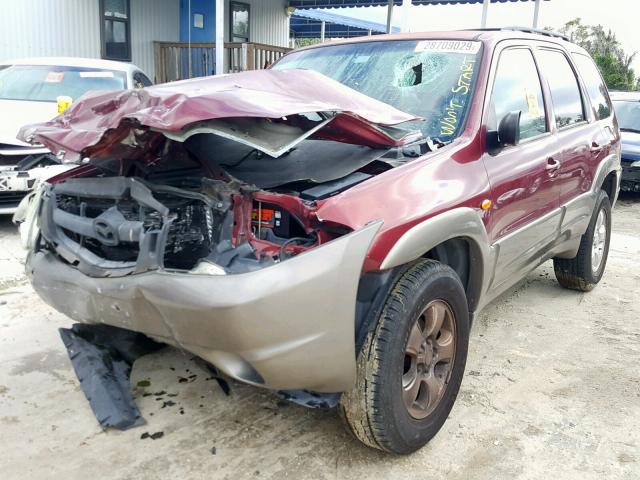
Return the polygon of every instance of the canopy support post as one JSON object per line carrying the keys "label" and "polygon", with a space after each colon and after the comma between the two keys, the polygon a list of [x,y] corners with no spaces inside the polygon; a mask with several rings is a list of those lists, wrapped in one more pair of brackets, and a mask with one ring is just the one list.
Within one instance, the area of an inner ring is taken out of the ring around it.
{"label": "canopy support post", "polygon": [[394,0],[388,0],[387,19],[386,31],[387,33],[391,33],[392,29],[392,20],[393,14]]}
{"label": "canopy support post", "polygon": [[542,0],[535,0],[534,14],[533,21],[533,28],[536,29],[538,28],[539,16],[541,1]]}
{"label": "canopy support post", "polygon": [[481,28],[486,28],[487,24],[488,11],[490,2],[490,0],[484,0],[483,3],[482,11]]}
{"label": "canopy support post", "polygon": [[325,21],[322,21],[321,24],[321,30],[320,35],[321,43],[324,43],[325,41],[325,33],[326,25]]}
{"label": "canopy support post", "polygon": [[215,23],[216,27],[215,34],[215,75],[220,75],[224,74],[224,0],[216,0]]}
{"label": "canopy support post", "polygon": [[402,9],[402,15],[401,32],[410,32],[410,10],[412,5],[411,0],[403,0]]}

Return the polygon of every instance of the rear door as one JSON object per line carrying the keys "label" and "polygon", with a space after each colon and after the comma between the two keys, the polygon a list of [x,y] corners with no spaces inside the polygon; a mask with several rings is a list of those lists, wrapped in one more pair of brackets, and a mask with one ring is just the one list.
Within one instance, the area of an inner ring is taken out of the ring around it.
{"label": "rear door", "polygon": [[588,114],[591,123],[595,124],[591,134],[590,154],[587,158],[588,171],[585,181],[590,186],[593,180],[593,176],[600,162],[610,155],[616,153],[620,138],[612,104],[604,81],[595,63],[588,55],[580,53],[572,53],[572,57],[579,73],[590,104]]}
{"label": "rear door", "polygon": [[[493,85],[485,111],[485,122],[488,149],[483,158],[492,190],[492,205],[489,216],[489,236],[497,251],[497,262],[491,288],[499,289],[501,285],[515,282],[548,251],[549,246],[558,235],[560,219],[559,202],[559,189],[555,167],[561,156],[556,139],[551,130],[540,78],[531,48],[514,46],[505,49],[500,53],[494,75]],[[491,145],[501,119],[512,111],[521,111],[520,144],[491,150]]]}
{"label": "rear door", "polygon": [[592,143],[599,141],[599,127],[587,121],[585,103],[578,79],[566,53],[559,49],[545,47],[536,49],[535,54],[541,73],[547,84],[551,99],[553,116],[551,126],[556,133],[562,153],[558,160],[556,178],[559,188],[559,200],[561,206],[568,204],[572,199],[589,190],[590,184],[586,181],[590,169],[589,162],[593,160]]}

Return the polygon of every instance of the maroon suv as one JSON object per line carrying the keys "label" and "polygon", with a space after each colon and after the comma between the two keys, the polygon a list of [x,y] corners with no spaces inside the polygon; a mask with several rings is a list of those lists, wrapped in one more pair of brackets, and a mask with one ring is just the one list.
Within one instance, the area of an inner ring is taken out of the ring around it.
{"label": "maroon suv", "polygon": [[[553,259],[557,280],[564,287],[586,291],[594,287],[603,275],[609,247],[612,208],[620,185],[620,136],[606,87],[586,51],[557,36],[513,31],[467,31],[381,36],[319,45],[287,54],[270,70],[178,82],[135,91],[87,96],[53,121],[22,130],[23,139],[44,144],[63,159],[82,165],[44,185],[28,212],[23,229],[29,238],[28,272],[38,294],[53,307],[84,324],[104,324],[139,333],[198,355],[229,377],[299,398],[303,391],[317,404],[336,405],[355,436],[369,446],[397,453],[414,452],[435,435],[449,414],[463,378],[471,320],[480,309],[543,262]],[[82,348],[66,336],[77,372]]]}

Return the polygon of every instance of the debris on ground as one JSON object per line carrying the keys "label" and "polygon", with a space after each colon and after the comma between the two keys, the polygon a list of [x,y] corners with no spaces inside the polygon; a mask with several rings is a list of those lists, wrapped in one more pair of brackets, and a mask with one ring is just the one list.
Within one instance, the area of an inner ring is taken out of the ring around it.
{"label": "debris on ground", "polygon": [[146,423],[132,397],[130,386],[130,375],[133,363],[140,357],[158,350],[164,346],[139,333],[106,325],[74,324],[71,329],[60,328],[59,332],[83,391],[96,417],[103,428],[114,428],[123,430]]}

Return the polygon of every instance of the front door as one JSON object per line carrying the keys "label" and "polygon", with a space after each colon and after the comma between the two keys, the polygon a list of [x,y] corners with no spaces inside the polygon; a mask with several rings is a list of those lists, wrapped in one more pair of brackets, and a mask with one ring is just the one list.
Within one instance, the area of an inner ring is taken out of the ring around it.
{"label": "front door", "polygon": [[550,244],[557,238],[561,219],[559,207],[559,185],[557,179],[557,170],[561,155],[557,140],[551,131],[539,75],[531,49],[524,47],[510,47],[501,52],[495,74],[495,78],[485,121],[489,146],[502,118],[511,112],[521,111],[519,145],[491,149],[484,156],[484,162],[492,189],[492,204],[489,216],[488,232],[497,254],[495,272],[491,284],[491,290],[498,290],[515,282],[548,251]]}

